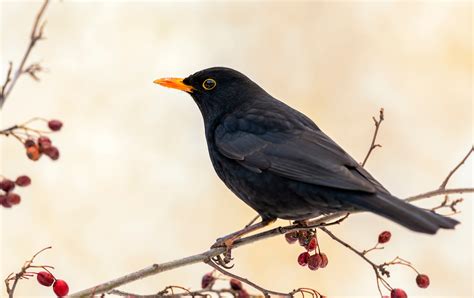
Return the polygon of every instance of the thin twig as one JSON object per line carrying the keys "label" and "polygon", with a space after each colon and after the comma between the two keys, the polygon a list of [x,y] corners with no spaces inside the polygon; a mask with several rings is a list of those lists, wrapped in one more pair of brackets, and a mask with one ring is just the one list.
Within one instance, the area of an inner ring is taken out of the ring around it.
{"label": "thin twig", "polygon": [[389,272],[385,269],[385,266],[380,266],[374,263],[369,259],[366,257],[364,252],[361,252],[357,250],[349,244],[336,236],[330,231],[325,227],[320,227],[321,230],[327,234],[334,240],[338,242],[361,257],[361,258],[369,264],[370,264],[373,269],[376,276],[378,290],[382,298],[383,294],[380,288],[380,281],[385,287],[389,288],[388,282],[383,278],[383,274],[384,275],[388,277],[389,276]]}
{"label": "thin twig", "polygon": [[292,295],[288,293],[283,293],[270,290],[264,288],[245,278],[241,277],[226,270],[212,261],[211,259],[208,259],[204,261],[204,262],[215,269],[225,275],[235,279],[239,280],[244,283],[249,285],[261,292],[266,297],[270,297],[270,294],[275,295],[277,295],[283,297],[292,297]]}
{"label": "thin twig", "polygon": [[[53,248],[50,246],[45,248],[44,248],[39,251],[32,256],[29,260],[25,262],[20,271],[16,274],[12,273],[5,279],[6,290],[9,298],[13,298],[15,290],[19,280],[32,275],[30,273],[26,271],[30,268],[42,268],[46,270],[49,270],[46,268],[54,268],[51,266],[32,266],[32,264],[34,260],[38,255],[46,250]],[[10,286],[10,282],[13,281],[13,283],[11,287]]]}
{"label": "thin twig", "polygon": [[138,298],[154,298],[165,297],[169,298],[188,297],[211,297],[210,293],[215,294],[220,297],[225,293],[229,294],[236,297],[236,293],[232,290],[228,289],[205,289],[193,291],[190,291],[182,287],[174,286],[168,286],[164,291],[170,288],[178,288],[185,291],[182,293],[178,293],[164,294],[162,290],[156,294],[151,294],[145,295],[137,294],[115,289],[107,293],[113,295],[120,296]]}
{"label": "thin twig", "polygon": [[371,144],[367,153],[362,163],[361,164],[362,167],[364,167],[369,157],[374,149],[378,147],[383,147],[379,144],[375,144],[380,125],[384,119],[384,110],[382,107],[379,112],[379,117],[378,121],[375,117],[372,117],[373,121],[374,121],[375,129],[372,139]]}
{"label": "thin twig", "polygon": [[[42,5],[36,16],[32,29],[30,36],[30,41],[21,61],[12,78],[10,80],[12,68],[11,62],[9,69],[7,73],[7,77],[4,84],[1,89],[0,98],[0,108],[1,110],[7,98],[10,94],[13,88],[16,84],[20,76],[25,73],[25,65],[28,58],[31,52],[37,41],[43,38],[43,33],[45,22],[40,25],[41,18],[43,16],[49,2],[49,0],[45,0]],[[41,70],[38,66],[30,68],[29,74],[35,77],[35,71]]]}
{"label": "thin twig", "polygon": [[468,153],[466,155],[461,161],[448,175],[442,183],[439,188],[440,189],[445,189],[448,182],[451,177],[466,161],[473,152],[474,150],[474,146],[472,146]]}

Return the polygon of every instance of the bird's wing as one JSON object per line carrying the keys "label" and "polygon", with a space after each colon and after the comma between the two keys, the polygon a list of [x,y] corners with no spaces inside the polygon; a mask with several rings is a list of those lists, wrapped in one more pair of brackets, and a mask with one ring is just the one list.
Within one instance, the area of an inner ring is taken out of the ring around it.
{"label": "bird's wing", "polygon": [[228,158],[235,160],[243,166],[256,172],[268,171],[280,176],[299,181],[317,185],[340,189],[374,193],[379,184],[353,159],[340,147],[320,130],[316,129],[310,129],[282,131],[268,130],[263,133],[255,133],[247,130],[229,129],[223,124],[216,128],[214,137],[219,152]]}

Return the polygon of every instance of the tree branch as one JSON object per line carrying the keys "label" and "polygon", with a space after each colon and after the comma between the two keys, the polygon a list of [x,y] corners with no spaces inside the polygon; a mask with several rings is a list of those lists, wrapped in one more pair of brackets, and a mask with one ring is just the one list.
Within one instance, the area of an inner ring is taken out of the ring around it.
{"label": "tree branch", "polygon": [[375,129],[372,139],[371,144],[367,153],[362,163],[361,164],[362,167],[364,167],[369,157],[374,149],[381,146],[380,144],[376,144],[376,139],[378,134],[379,128],[381,124],[384,119],[384,110],[382,107],[379,112],[379,117],[378,121],[375,117],[372,117],[373,121],[374,121]]}
{"label": "tree branch", "polygon": [[474,146],[472,146],[468,153],[466,155],[461,161],[448,175],[442,183],[439,188],[440,189],[445,189],[447,184],[452,176],[465,162],[473,152],[474,150]]}
{"label": "tree branch", "polygon": [[[208,250],[202,253],[169,262],[152,265],[137,271],[84,290],[78,292],[70,295],[70,297],[89,297],[93,295],[104,293],[123,285],[149,276],[154,275],[181,267],[206,261],[211,258],[222,254],[227,250],[223,247],[219,247]],[[347,212],[338,212],[309,221],[308,220],[307,227],[302,227],[301,225],[295,224],[275,228],[250,236],[237,240],[233,245],[233,249],[259,241],[291,232],[319,227],[333,220],[347,215]],[[435,190],[407,198],[406,201],[410,202],[438,195],[450,193],[470,193],[474,192],[474,188],[461,188],[455,189]],[[352,212],[356,214],[361,212]]]}
{"label": "tree branch", "polygon": [[[11,78],[12,66],[12,62],[9,63],[9,67],[5,81],[1,88],[0,97],[0,110],[1,110],[7,98],[16,84],[20,76],[25,73],[25,65],[28,58],[31,52],[37,41],[43,38],[43,33],[44,27],[46,23],[44,22],[40,25],[41,18],[43,16],[49,2],[49,0],[45,0],[36,16],[31,33],[30,37],[30,41],[21,61],[19,65],[14,74],[13,78]],[[36,63],[35,66],[29,69],[28,73],[34,77],[37,76],[34,74],[42,68]]]}

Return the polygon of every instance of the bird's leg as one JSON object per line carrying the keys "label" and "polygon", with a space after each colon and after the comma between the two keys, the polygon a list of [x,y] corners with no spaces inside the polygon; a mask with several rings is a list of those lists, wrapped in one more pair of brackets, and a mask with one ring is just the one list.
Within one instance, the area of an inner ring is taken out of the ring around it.
{"label": "bird's leg", "polygon": [[240,230],[218,239],[216,241],[211,247],[212,248],[220,247],[224,246],[225,247],[229,250],[232,246],[235,241],[239,239],[243,236],[247,234],[257,230],[263,228],[272,223],[277,219],[262,219],[262,221],[251,225],[249,225]]}

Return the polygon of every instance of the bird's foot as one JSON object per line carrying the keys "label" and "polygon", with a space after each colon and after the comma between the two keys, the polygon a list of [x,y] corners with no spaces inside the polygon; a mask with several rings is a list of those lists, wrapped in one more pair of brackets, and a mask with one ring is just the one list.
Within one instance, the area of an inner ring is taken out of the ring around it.
{"label": "bird's foot", "polygon": [[213,261],[220,266],[226,269],[230,269],[234,267],[234,264],[230,265],[229,264],[233,259],[231,255],[231,249],[227,250],[221,255],[216,256],[212,258]]}
{"label": "bird's foot", "polygon": [[210,247],[212,248],[226,247],[226,250],[230,250],[232,248],[233,244],[238,238],[233,235],[227,235],[229,236],[222,237],[217,239],[215,243]]}

